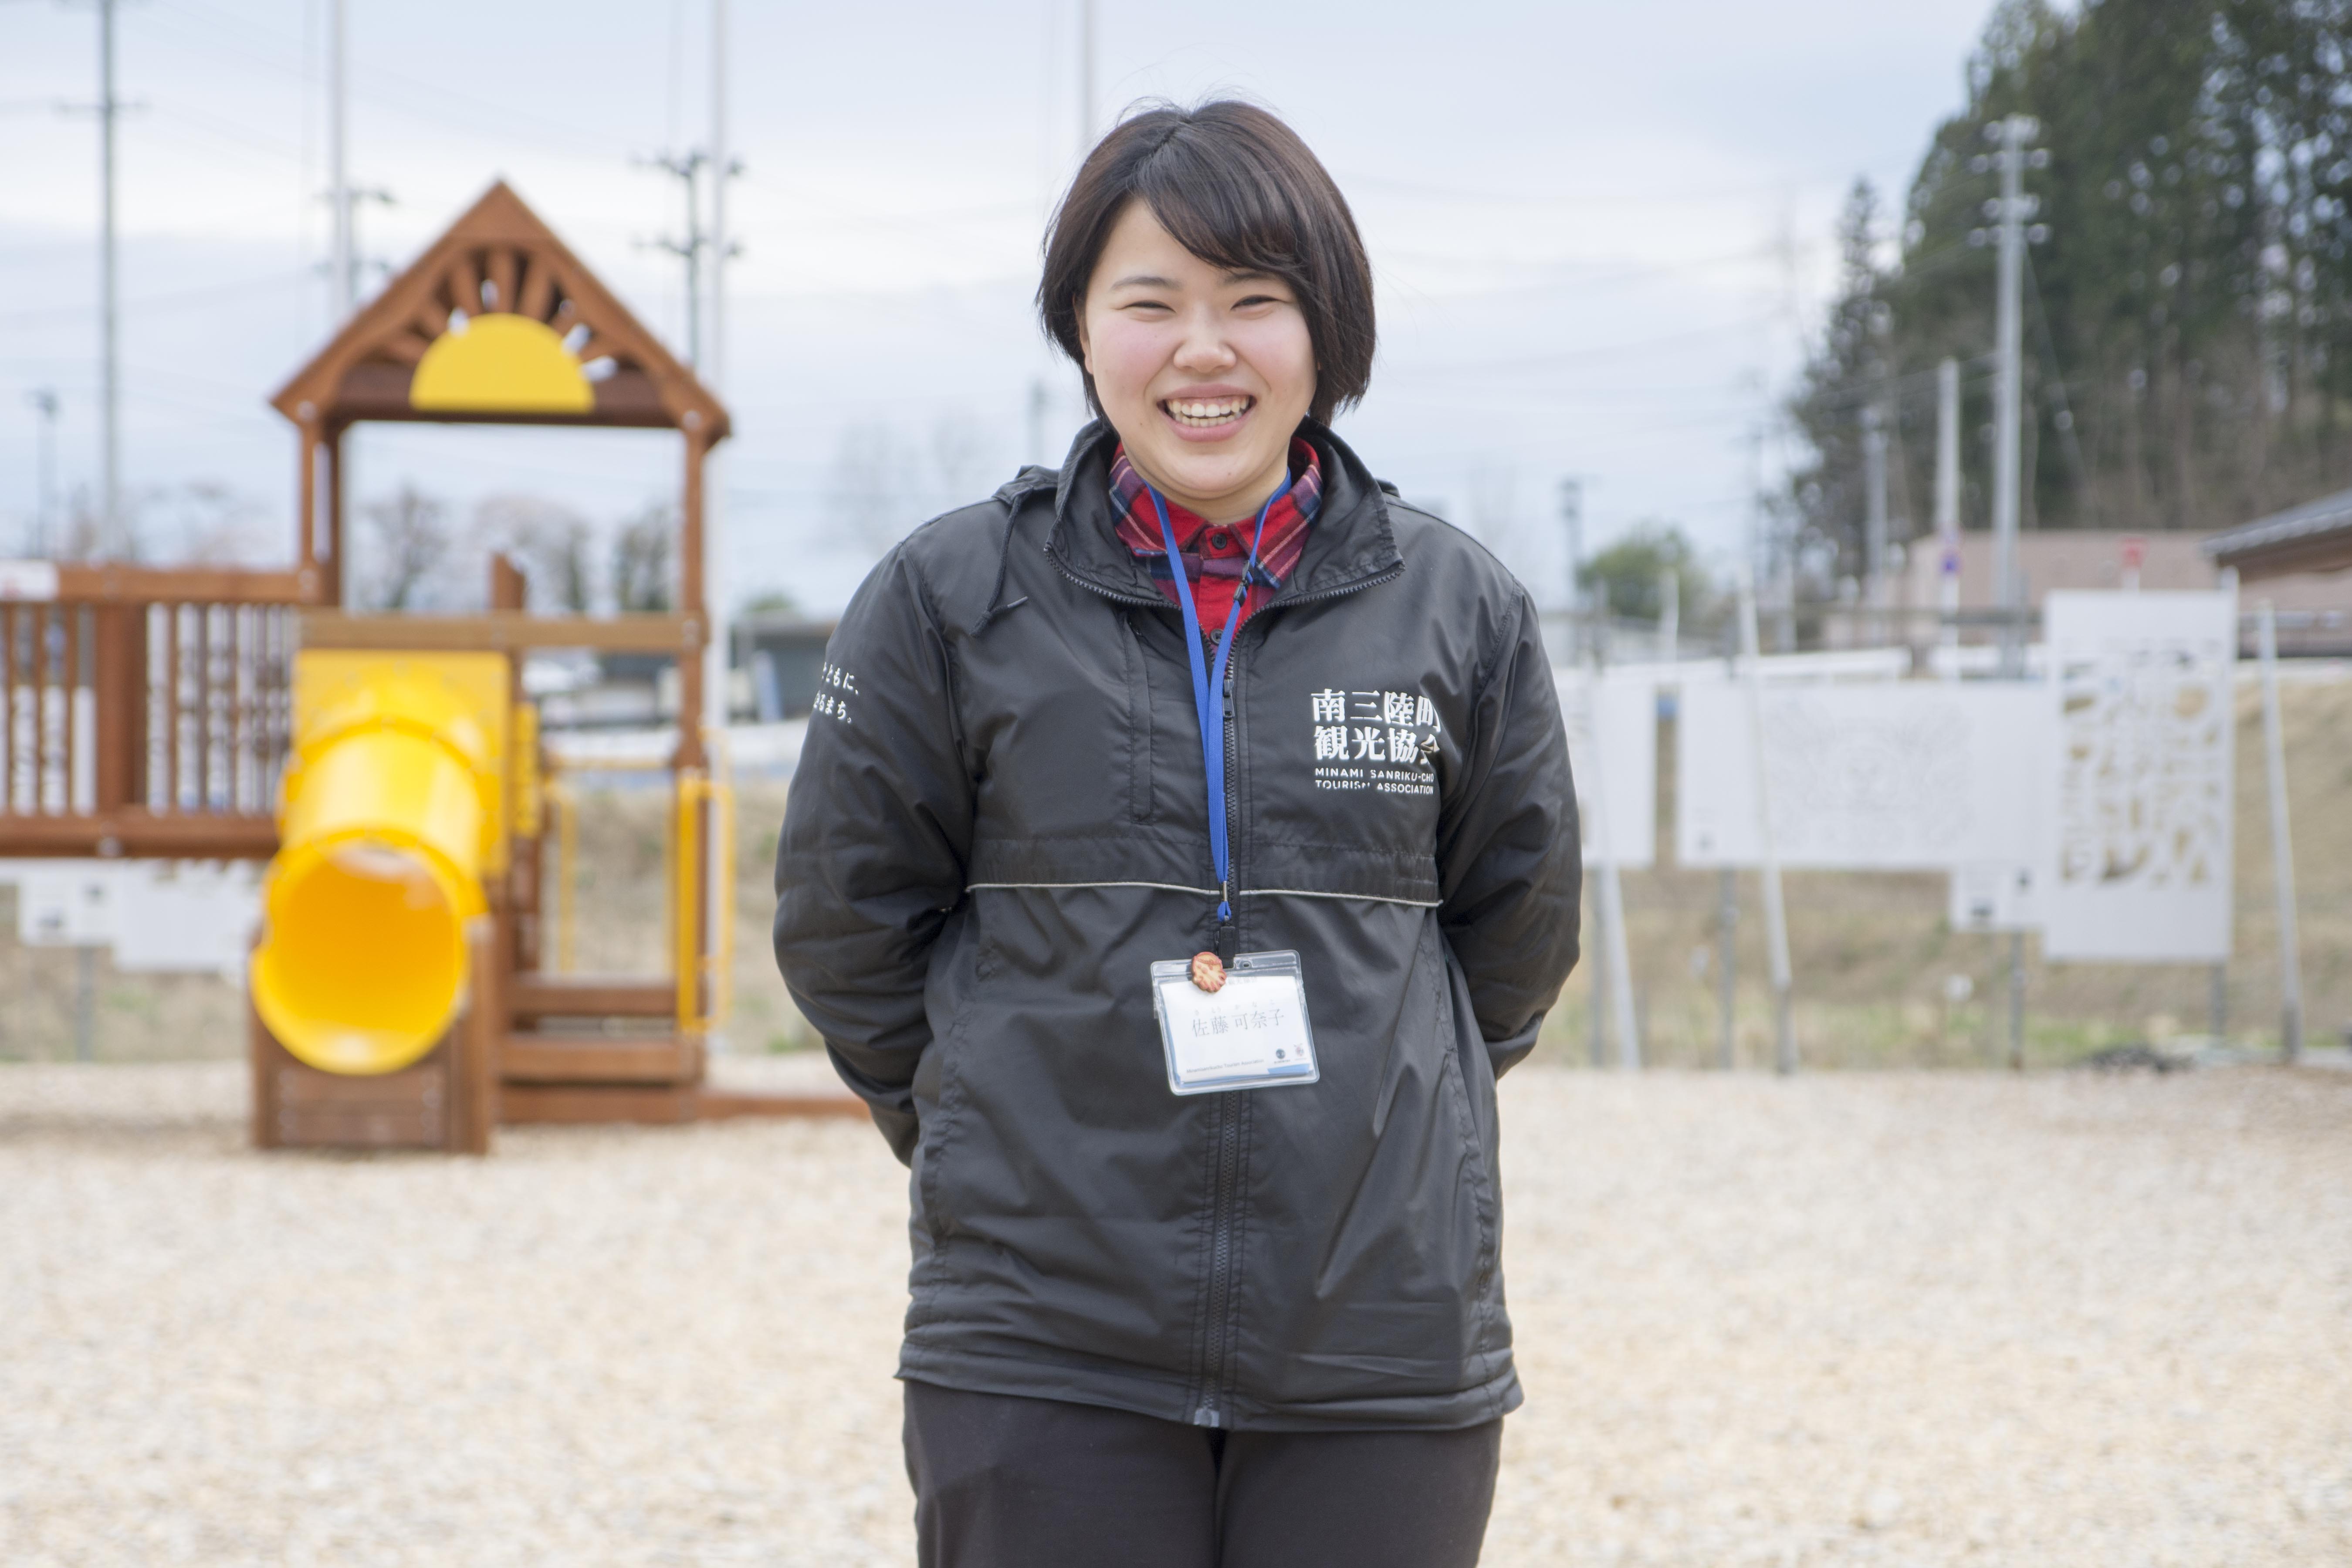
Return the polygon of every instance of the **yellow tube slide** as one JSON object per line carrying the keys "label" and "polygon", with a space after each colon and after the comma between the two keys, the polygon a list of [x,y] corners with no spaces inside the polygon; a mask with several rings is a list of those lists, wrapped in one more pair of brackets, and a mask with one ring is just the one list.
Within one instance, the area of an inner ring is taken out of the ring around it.
{"label": "yellow tube slide", "polygon": [[467,994],[466,921],[485,911],[484,877],[502,868],[509,678],[505,659],[493,654],[393,655],[317,651],[297,658],[293,760],[284,784],[280,852],[271,866],[265,895],[265,933],[251,967],[252,997],[264,1026],[299,1060],[339,1074],[393,1072],[426,1054],[446,1032]]}

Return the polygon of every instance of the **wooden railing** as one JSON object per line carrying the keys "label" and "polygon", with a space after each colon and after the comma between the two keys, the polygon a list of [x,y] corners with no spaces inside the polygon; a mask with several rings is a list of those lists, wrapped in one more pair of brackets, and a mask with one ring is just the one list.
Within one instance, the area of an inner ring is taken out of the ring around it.
{"label": "wooden railing", "polygon": [[30,597],[0,602],[0,856],[78,855],[245,858],[274,853],[277,789],[288,750],[290,669],[305,584],[292,573],[63,566]]}

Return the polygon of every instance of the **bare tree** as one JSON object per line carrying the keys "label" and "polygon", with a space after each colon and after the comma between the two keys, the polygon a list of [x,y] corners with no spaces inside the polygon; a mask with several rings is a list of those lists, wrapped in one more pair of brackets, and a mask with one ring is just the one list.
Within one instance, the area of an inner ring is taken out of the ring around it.
{"label": "bare tree", "polygon": [[[54,555],[61,561],[89,562],[117,554],[108,548],[109,529],[93,495],[87,487],[77,487],[68,503],[62,533],[52,540]],[[116,559],[137,559],[138,532],[134,515],[125,515],[120,538],[122,548]],[[125,506],[126,514],[133,514],[136,509]]]}
{"label": "bare tree", "polygon": [[652,503],[622,524],[614,536],[612,558],[613,595],[616,608],[625,613],[667,612],[676,603],[672,576],[677,519],[667,503]]}
{"label": "bare tree", "polygon": [[270,510],[267,503],[220,480],[198,480],[142,497],[137,515],[142,534],[160,513],[162,526],[155,531],[176,542],[176,553],[191,563],[205,564],[259,564],[277,556],[266,530]]}
{"label": "bare tree", "polygon": [[878,552],[893,547],[919,520],[920,502],[912,481],[919,462],[892,426],[880,420],[850,425],[841,434],[825,492],[826,510],[836,531],[856,537]]}
{"label": "bare tree", "polygon": [[967,410],[956,410],[940,415],[930,431],[930,454],[942,510],[962,506],[979,498],[975,493],[985,481],[988,445],[985,435]]}
{"label": "bare tree", "polygon": [[559,503],[536,496],[511,494],[485,498],[475,510],[475,535],[513,556],[527,573],[532,603],[574,614],[586,614],[593,607],[594,587],[592,556],[594,531],[588,520]]}
{"label": "bare tree", "polygon": [[448,559],[452,540],[446,522],[447,505],[404,481],[392,497],[362,508],[370,546],[355,560],[354,598],[369,607],[396,611],[419,607],[431,600],[440,584],[436,581]]}

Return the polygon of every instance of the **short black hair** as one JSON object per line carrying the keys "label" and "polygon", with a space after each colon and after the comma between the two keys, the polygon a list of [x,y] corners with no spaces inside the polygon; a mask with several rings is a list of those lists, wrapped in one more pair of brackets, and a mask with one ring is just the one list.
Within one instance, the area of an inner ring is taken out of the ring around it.
{"label": "short black hair", "polygon": [[[1117,125],[1088,154],[1048,224],[1036,303],[1047,335],[1085,371],[1078,316],[1089,281],[1111,231],[1131,200],[1142,200],[1163,227],[1188,250],[1215,267],[1279,277],[1294,290],[1308,327],[1318,378],[1309,415],[1327,425],[1339,408],[1360,401],[1369,385],[1377,337],[1370,268],[1352,214],[1327,171],[1294,131],[1273,113],[1245,102],[1215,100],[1188,110],[1166,103],[1149,105]],[[1091,374],[1084,374],[1087,401],[1098,416],[1102,412]]]}

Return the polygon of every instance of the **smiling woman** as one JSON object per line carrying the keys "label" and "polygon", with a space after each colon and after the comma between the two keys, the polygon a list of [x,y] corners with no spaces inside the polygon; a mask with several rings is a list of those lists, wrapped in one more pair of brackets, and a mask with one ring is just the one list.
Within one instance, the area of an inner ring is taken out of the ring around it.
{"label": "smiling woman", "polygon": [[1376,339],[1370,275],[1348,204],[1294,132],[1262,109],[1223,102],[1134,114],[1091,152],[1055,218],[1037,303],[1051,337],[1081,364],[1096,413],[1057,472],[1027,468],[988,500],[916,529],[860,588],[827,650],[835,702],[811,723],[779,842],[776,955],[795,998],[912,1174],[912,1301],[900,1363],[920,1563],[929,1568],[1071,1563],[1169,1568],[1345,1562],[1359,1568],[1465,1568],[1478,1558],[1507,1414],[1520,1403],[1500,1278],[1496,1079],[1526,1055],[1577,953],[1578,835],[1559,710],[1528,595],[1488,553],[1377,481],[1328,421],[1365,392]]}
{"label": "smiling woman", "polygon": [[1281,482],[1292,435],[1302,416],[1326,423],[1366,391],[1377,337],[1370,271],[1349,205],[1310,151],[1276,117],[1246,103],[1215,102],[1189,112],[1163,107],[1128,120],[1087,160],[1054,219],[1037,303],[1050,336],[1082,366],[1088,404],[1123,435],[1135,468],[1171,499],[1221,522],[1248,513]]}

